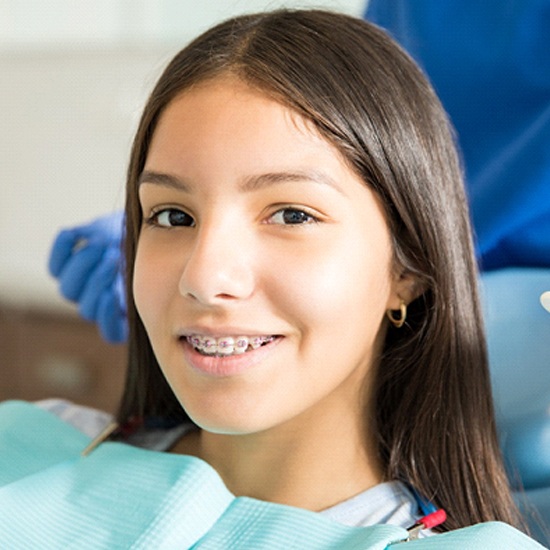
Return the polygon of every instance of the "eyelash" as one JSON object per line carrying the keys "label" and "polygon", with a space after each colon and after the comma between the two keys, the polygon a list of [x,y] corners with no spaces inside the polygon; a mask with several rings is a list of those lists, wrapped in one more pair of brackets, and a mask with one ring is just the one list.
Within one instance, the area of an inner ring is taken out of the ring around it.
{"label": "eyelash", "polygon": [[[164,228],[183,227],[195,227],[195,220],[188,214],[180,209],[172,208],[166,208],[152,213],[146,220],[147,225]],[[305,225],[319,222],[319,219],[305,210],[299,208],[289,207],[285,207],[278,210],[269,216],[269,220],[271,220],[277,215],[284,215],[286,213],[290,213],[302,215],[302,218],[307,218],[297,223],[280,223],[279,225],[289,226],[296,225]],[[179,214],[189,219],[192,223],[177,225],[164,225],[159,222],[159,217],[164,214],[172,214],[174,213]],[[266,222],[273,225],[277,225],[275,222],[270,221]]]}

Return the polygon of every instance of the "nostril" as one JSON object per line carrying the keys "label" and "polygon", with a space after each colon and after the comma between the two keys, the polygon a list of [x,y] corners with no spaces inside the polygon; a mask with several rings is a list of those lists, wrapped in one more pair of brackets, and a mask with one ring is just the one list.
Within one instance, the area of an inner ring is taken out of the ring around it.
{"label": "nostril", "polygon": [[226,300],[232,300],[237,298],[236,296],[229,294],[225,293],[221,293],[217,295],[218,298]]}

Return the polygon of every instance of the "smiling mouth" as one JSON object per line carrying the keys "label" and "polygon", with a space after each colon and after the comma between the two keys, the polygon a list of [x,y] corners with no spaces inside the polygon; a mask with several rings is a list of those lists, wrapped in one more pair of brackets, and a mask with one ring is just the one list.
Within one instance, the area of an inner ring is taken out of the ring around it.
{"label": "smiling mouth", "polygon": [[203,355],[217,357],[223,357],[235,355],[240,355],[255,350],[272,342],[279,337],[274,335],[264,336],[237,336],[239,337],[226,336],[218,338],[194,334],[184,337],[198,353]]}

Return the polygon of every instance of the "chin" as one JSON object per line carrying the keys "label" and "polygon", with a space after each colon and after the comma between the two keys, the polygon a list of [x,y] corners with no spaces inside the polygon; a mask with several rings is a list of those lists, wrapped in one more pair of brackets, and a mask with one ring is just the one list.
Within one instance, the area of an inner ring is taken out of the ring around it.
{"label": "chin", "polygon": [[265,427],[256,414],[246,414],[234,407],[218,407],[210,406],[205,411],[204,407],[197,408],[192,407],[183,406],[193,423],[203,430],[211,433],[227,435],[244,435],[262,431]]}
{"label": "chin", "polygon": [[273,418],[270,415],[266,417],[260,410],[253,411],[235,410],[235,406],[229,409],[224,407],[217,410],[211,408],[208,410],[187,410],[188,415],[199,428],[210,433],[224,435],[250,435],[268,431],[269,429],[273,428],[282,423],[281,419]]}
{"label": "chin", "polygon": [[197,420],[193,419],[193,422],[202,430],[213,434],[239,436],[240,435],[249,435],[261,431],[263,431],[256,426],[251,425],[245,421],[231,421],[231,419],[223,419],[225,420],[207,418]]}

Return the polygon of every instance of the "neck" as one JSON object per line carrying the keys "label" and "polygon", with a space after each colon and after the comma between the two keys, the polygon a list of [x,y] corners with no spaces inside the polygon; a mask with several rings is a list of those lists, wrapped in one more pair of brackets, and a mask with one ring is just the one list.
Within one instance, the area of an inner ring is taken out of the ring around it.
{"label": "neck", "polygon": [[321,415],[322,419],[309,417],[297,419],[262,432],[243,435],[225,435],[202,431],[197,434],[194,441],[183,442],[176,451],[195,455],[203,459],[216,469],[231,492],[238,496],[245,496],[316,511],[322,510],[354,496],[382,481],[381,467],[372,443],[366,440],[365,433],[373,433],[361,422],[350,422],[350,418],[362,416],[347,410],[341,415]]}

